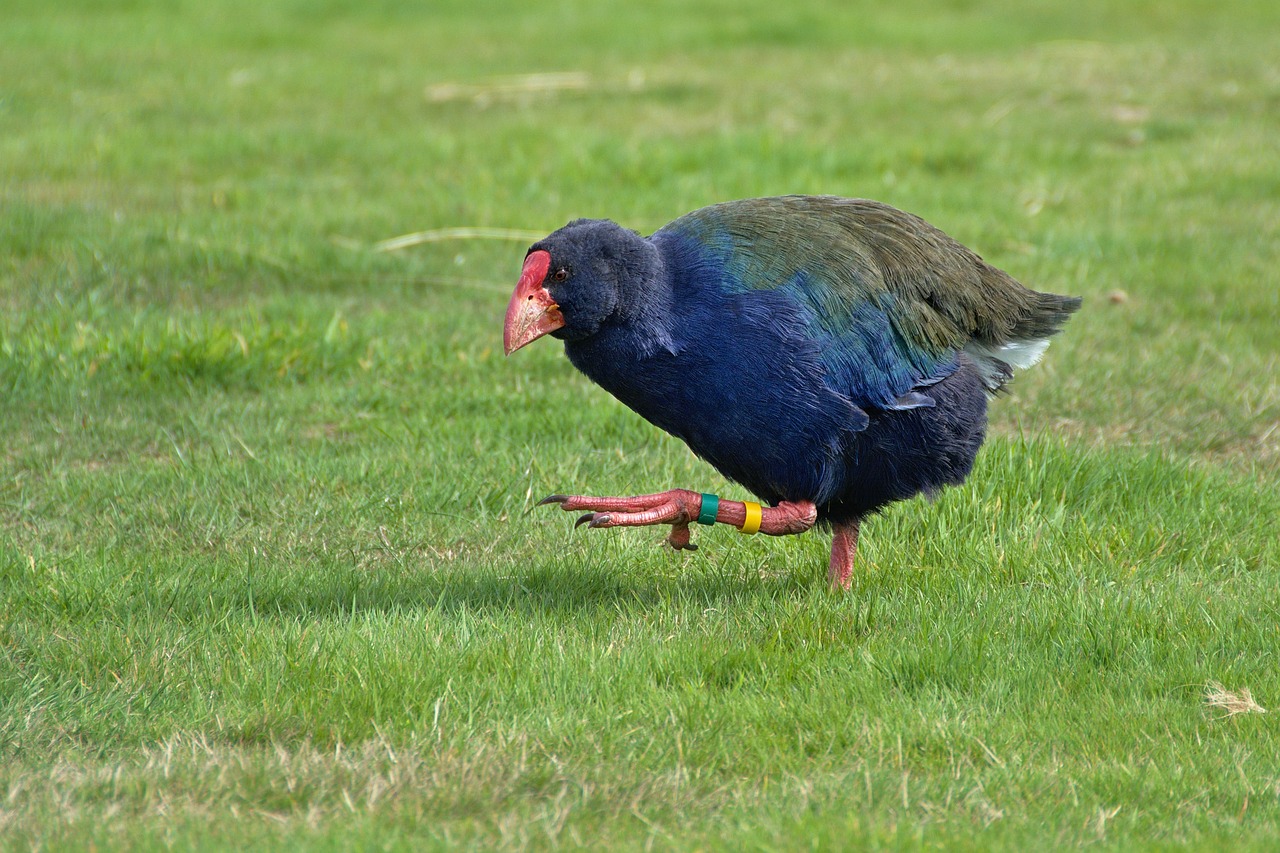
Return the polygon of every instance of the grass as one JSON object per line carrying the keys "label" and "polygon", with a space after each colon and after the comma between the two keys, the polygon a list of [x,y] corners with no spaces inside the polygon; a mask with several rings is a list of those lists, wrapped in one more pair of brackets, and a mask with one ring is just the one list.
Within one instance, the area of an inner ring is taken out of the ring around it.
{"label": "grass", "polygon": [[[461,4],[40,3],[12,0],[0,14],[0,787],[0,847],[348,848],[354,846],[1019,849],[1049,847],[1272,849],[1280,839],[1280,743],[1272,711],[1280,694],[1280,347],[1279,69],[1272,44],[1280,13],[1268,2],[779,4]],[[742,494],[574,372],[550,342],[502,359],[497,330],[525,245],[502,239],[442,240],[388,253],[377,242],[415,231],[459,227],[549,231],[575,215],[607,216],[643,230],[714,200],[791,191],[873,196],[923,215],[1033,286],[1087,298],[1067,332],[994,408],[992,437],[968,486],[894,508],[866,525],[852,594],[826,593],[824,536],[770,540],[702,530],[697,554],[673,556],[651,531],[572,531],[570,517],[532,504],[550,491],[629,493],[674,486]]]}

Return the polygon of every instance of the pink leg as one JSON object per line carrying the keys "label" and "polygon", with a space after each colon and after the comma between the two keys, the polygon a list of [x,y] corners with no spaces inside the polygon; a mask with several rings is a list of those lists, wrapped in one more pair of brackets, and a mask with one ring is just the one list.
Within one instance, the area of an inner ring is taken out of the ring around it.
{"label": "pink leg", "polygon": [[859,532],[859,523],[855,522],[834,525],[834,531],[828,577],[830,586],[834,589],[847,590],[850,586]]}
{"label": "pink leg", "polygon": [[[542,500],[540,504],[558,503],[565,511],[589,510],[577,520],[577,526],[586,523],[590,527],[642,526],[669,523],[673,528],[667,540],[676,549],[697,549],[690,541],[689,524],[697,519],[701,509],[701,494],[690,490],[673,489],[666,492],[632,497],[603,497],[552,495]],[[811,528],[816,521],[817,509],[811,502],[782,502],[774,507],[762,507],[760,532],[770,535],[785,535],[803,532]],[[746,506],[742,501],[720,500],[715,521],[741,527],[746,519]]]}

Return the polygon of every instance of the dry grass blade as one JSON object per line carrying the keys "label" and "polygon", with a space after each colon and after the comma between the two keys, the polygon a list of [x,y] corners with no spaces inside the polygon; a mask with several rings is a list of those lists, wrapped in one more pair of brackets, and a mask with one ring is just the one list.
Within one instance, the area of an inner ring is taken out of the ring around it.
{"label": "dry grass blade", "polygon": [[1246,687],[1238,691],[1230,691],[1224,688],[1221,683],[1214,681],[1207,684],[1205,700],[1207,705],[1225,710],[1225,716],[1229,717],[1244,713],[1266,713],[1266,709],[1256,702],[1251,693],[1250,689]]}
{"label": "dry grass blade", "polygon": [[505,240],[531,242],[544,237],[544,233],[514,229],[479,227],[449,227],[411,233],[383,240],[373,245],[374,250],[380,252],[391,252],[421,244],[454,240],[485,239]]}
{"label": "dry grass blade", "polygon": [[579,91],[587,89],[590,83],[590,77],[584,72],[549,72],[494,78],[481,83],[459,83],[449,82],[432,85],[427,88],[426,95],[430,102],[442,102],[471,99],[483,102],[496,97],[508,97],[532,94],[542,94],[566,91]]}

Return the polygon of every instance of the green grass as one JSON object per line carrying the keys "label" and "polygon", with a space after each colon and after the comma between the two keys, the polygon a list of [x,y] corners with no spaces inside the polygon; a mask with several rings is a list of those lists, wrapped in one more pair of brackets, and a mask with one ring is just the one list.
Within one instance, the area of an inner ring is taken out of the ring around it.
{"label": "green grass", "polygon": [[[0,26],[0,847],[549,847],[1021,849],[1051,847],[1273,849],[1280,841],[1280,738],[1271,713],[1228,716],[1204,701],[1210,681],[1280,704],[1280,151],[1280,70],[1274,50],[1280,7],[1270,2],[552,3],[9,3]],[[572,531],[570,516],[532,504],[550,491],[632,493],[675,486],[743,494],[573,371],[550,341],[502,359],[498,328],[524,245],[466,239],[377,254],[376,241],[420,229],[470,225],[548,231],[574,216],[607,216],[643,231],[712,201],[787,191],[871,196],[921,214],[1031,285],[1087,299],[1046,360],[994,406],[992,437],[966,487],[896,507],[866,524],[852,593],[827,593],[823,534],[776,540],[701,529],[696,555],[660,549],[658,531]],[[570,89],[512,92],[505,77],[576,71]]]}

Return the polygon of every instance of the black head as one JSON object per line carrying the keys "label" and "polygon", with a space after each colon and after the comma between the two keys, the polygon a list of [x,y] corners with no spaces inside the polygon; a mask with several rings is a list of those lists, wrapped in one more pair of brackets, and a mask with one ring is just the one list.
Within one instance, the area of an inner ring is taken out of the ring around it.
{"label": "black head", "polygon": [[612,221],[579,219],[572,222],[530,247],[529,253],[545,251],[550,255],[548,270],[544,285],[560,307],[566,324],[551,334],[563,340],[579,340],[593,335],[606,320],[618,313],[627,314],[630,301],[639,295],[639,288],[649,273],[651,246],[635,232],[623,228]]}
{"label": "black head", "polygon": [[625,318],[640,310],[646,283],[652,279],[658,267],[657,251],[643,237],[610,221],[577,219],[529,247],[521,277],[508,309],[506,343],[508,353],[547,333],[566,341],[582,340],[596,334],[602,325],[613,318]]}

